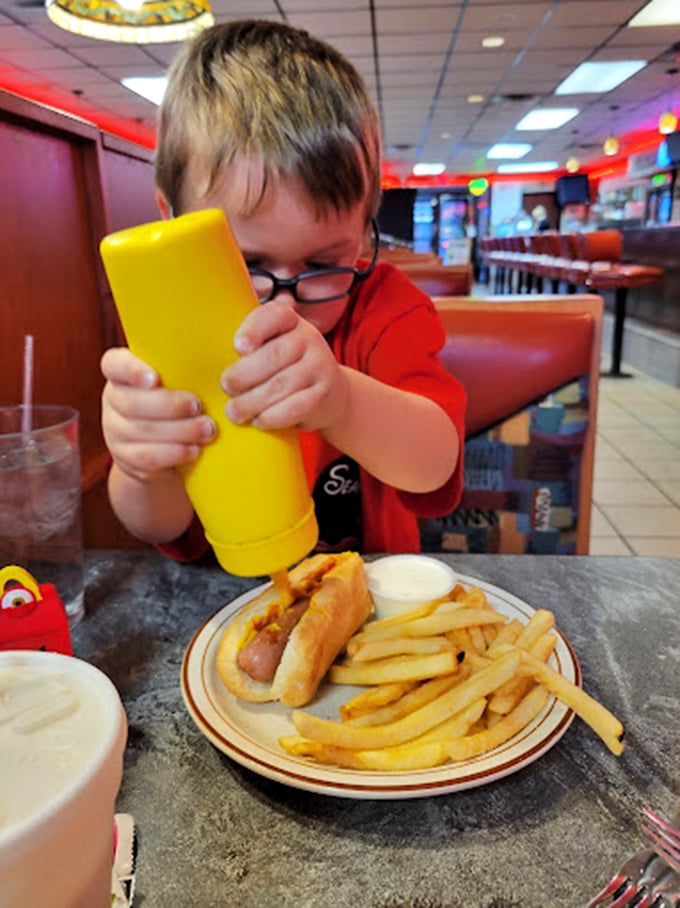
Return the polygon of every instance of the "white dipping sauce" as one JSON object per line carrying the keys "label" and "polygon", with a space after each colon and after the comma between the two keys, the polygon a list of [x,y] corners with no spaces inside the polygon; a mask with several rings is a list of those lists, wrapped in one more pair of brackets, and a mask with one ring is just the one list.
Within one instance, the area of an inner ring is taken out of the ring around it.
{"label": "white dipping sauce", "polygon": [[375,606],[377,617],[380,618],[412,610],[430,601],[447,595],[455,585],[456,575],[449,566],[434,558],[416,554],[412,555],[393,555],[365,564],[367,584]]}

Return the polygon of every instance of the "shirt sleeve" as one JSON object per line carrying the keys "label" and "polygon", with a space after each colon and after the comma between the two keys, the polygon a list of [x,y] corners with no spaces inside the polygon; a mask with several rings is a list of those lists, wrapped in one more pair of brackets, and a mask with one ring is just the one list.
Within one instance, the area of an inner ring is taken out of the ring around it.
{"label": "shirt sleeve", "polygon": [[157,544],[156,548],[165,555],[176,561],[187,563],[197,561],[206,555],[212,549],[206,539],[203,527],[198,517],[194,514],[191,524],[181,536],[171,542],[163,544]]}

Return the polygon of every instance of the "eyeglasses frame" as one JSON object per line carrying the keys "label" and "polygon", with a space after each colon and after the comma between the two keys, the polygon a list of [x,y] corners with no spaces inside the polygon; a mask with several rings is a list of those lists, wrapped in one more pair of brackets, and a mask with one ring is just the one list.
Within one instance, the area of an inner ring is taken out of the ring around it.
{"label": "eyeglasses frame", "polygon": [[[373,255],[370,263],[366,269],[359,269],[352,267],[343,267],[320,269],[300,273],[289,278],[280,278],[268,271],[254,266],[248,266],[248,273],[254,277],[262,277],[272,281],[272,290],[266,299],[258,300],[262,305],[274,299],[283,290],[289,290],[296,302],[307,305],[315,305],[338,300],[348,296],[357,285],[370,276],[374,269],[377,262],[380,245],[380,234],[377,220],[372,218],[372,238],[374,246]],[[298,295],[297,285],[299,281],[317,277],[330,277],[341,274],[345,275],[352,274],[353,278],[349,288],[342,293],[319,300],[311,300],[301,299]]]}

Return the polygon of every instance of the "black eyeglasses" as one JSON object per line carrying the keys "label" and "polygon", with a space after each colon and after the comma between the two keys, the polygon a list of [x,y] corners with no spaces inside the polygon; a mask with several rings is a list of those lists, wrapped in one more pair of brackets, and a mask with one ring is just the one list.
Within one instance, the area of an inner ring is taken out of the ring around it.
{"label": "black eyeglasses", "polygon": [[333,301],[345,297],[362,281],[369,277],[374,269],[377,260],[379,248],[379,229],[375,218],[372,222],[372,236],[374,245],[373,256],[369,266],[363,270],[350,267],[324,268],[298,274],[290,278],[280,278],[269,272],[256,267],[248,267],[253,286],[260,303],[270,302],[283,290],[290,291],[295,300],[302,303],[320,303]]}

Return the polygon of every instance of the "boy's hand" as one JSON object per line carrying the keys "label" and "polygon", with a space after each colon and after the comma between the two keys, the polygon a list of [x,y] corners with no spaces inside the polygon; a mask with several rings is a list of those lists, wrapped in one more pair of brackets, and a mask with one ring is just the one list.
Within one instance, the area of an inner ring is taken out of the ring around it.
{"label": "boy's hand", "polygon": [[227,416],[236,423],[251,422],[261,428],[273,429],[294,426],[307,430],[322,430],[331,426],[340,418],[344,410],[348,393],[344,374],[322,334],[289,306],[273,301],[249,313],[235,335],[234,344],[241,357],[222,374],[222,388],[232,397],[227,408]]}
{"label": "boy's hand", "polygon": [[173,468],[197,457],[202,446],[213,438],[216,426],[209,417],[202,415],[200,402],[189,392],[168,390],[161,387],[157,373],[125,348],[115,348],[105,351],[100,365],[107,381],[102,396],[102,427],[107,446],[118,467],[129,476],[143,482],[159,478]]}

